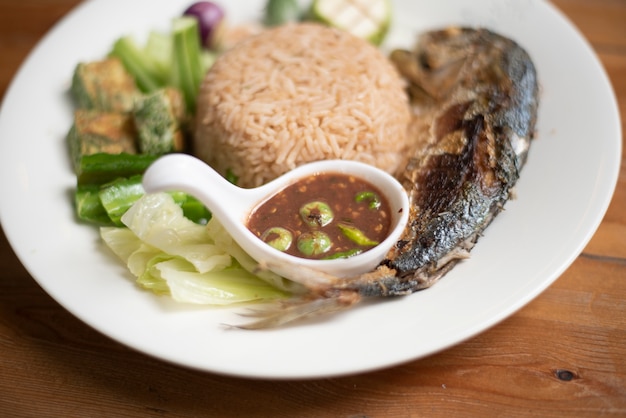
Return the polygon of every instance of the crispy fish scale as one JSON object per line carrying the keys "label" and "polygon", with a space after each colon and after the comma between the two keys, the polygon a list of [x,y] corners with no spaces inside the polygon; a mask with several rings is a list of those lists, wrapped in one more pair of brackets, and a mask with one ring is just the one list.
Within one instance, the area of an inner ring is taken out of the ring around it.
{"label": "crispy fish scale", "polygon": [[362,297],[396,296],[409,294],[431,286],[454,267],[458,261],[468,257],[470,251],[484,230],[501,210],[508,199],[525,163],[536,123],[539,91],[536,71],[530,56],[513,41],[486,29],[452,27],[421,34],[414,51],[393,51],[391,58],[408,82],[407,90],[412,100],[415,117],[410,129],[413,135],[412,152],[405,169],[399,176],[410,197],[412,207],[408,225],[403,235],[378,268],[371,272],[352,278],[339,279],[307,271],[301,282],[312,291],[304,298],[288,302],[277,309],[265,310],[258,321],[241,326],[250,329],[278,326],[304,316],[333,311],[355,305]]}

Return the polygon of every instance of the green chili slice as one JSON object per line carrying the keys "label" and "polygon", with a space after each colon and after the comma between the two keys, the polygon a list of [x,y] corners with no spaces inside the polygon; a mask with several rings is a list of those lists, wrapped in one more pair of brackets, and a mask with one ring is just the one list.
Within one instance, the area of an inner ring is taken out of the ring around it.
{"label": "green chili slice", "polygon": [[320,201],[313,201],[303,205],[300,209],[299,212],[302,219],[309,227],[324,227],[333,221],[334,217],[333,211],[328,204]]}
{"label": "green chili slice", "polygon": [[266,243],[276,249],[280,251],[286,251],[291,245],[293,241],[293,237],[292,233],[288,230],[284,228],[280,227],[273,227],[268,229],[262,234],[261,239]]}
{"label": "green chili slice", "polygon": [[365,191],[355,194],[355,200],[358,204],[364,201],[369,201],[368,207],[371,209],[379,209],[381,205],[381,201],[379,196],[375,192],[369,191]]}
{"label": "green chili slice", "polygon": [[343,223],[339,223],[338,226],[344,235],[353,242],[359,245],[364,246],[374,246],[379,244],[380,242],[369,239],[364,233],[364,232],[354,226]]}
{"label": "green chili slice", "polygon": [[348,258],[361,254],[363,251],[360,249],[354,248],[356,249],[351,249],[346,251],[340,252],[335,253],[325,257],[322,258],[326,260],[327,260],[343,258]]}
{"label": "green chili slice", "polygon": [[330,238],[325,232],[317,231],[305,232],[298,237],[297,244],[298,250],[305,255],[310,256],[314,256],[326,253],[332,246],[332,242]]}

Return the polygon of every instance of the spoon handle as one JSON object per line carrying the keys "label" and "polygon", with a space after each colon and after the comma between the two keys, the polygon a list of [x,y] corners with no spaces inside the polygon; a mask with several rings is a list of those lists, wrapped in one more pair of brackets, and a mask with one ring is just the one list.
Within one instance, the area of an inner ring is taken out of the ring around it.
{"label": "spoon handle", "polygon": [[254,198],[252,189],[243,189],[232,184],[201,160],[186,154],[170,154],[159,158],[148,168],[143,177],[143,186],[146,192],[151,193],[163,191],[178,191],[188,193],[201,201],[222,224],[229,229],[239,230],[245,228],[244,224]]}

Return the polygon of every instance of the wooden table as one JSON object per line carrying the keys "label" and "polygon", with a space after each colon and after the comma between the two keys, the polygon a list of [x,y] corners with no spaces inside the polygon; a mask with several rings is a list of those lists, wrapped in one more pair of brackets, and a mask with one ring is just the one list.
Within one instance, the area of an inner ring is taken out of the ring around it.
{"label": "wooden table", "polygon": [[[118,344],[79,321],[47,295],[27,273],[13,253],[4,235],[0,235],[0,417],[89,416],[270,416],[275,417],[312,416],[354,417],[411,416],[626,416],[626,169],[623,162],[614,199],[597,233],[575,262],[550,288],[512,317],[474,338],[441,353],[386,370],[342,378],[301,381],[271,381],[239,379],[184,369],[151,358]],[[621,118],[626,121],[626,0],[556,0],[556,5],[577,25],[591,43],[608,72],[621,106]],[[0,98],[3,94],[25,56],[50,28],[80,0],[0,0]]]}

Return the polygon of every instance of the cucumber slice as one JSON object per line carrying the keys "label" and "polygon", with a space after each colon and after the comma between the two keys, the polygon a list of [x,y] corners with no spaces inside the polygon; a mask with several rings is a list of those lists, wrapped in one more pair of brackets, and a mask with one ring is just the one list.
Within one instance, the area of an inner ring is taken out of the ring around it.
{"label": "cucumber slice", "polygon": [[311,10],[311,15],[313,19],[323,23],[349,32],[356,36],[367,40],[376,45],[380,45],[387,33],[390,25],[391,17],[391,0],[315,0],[312,5]]}

